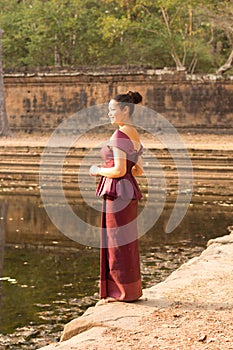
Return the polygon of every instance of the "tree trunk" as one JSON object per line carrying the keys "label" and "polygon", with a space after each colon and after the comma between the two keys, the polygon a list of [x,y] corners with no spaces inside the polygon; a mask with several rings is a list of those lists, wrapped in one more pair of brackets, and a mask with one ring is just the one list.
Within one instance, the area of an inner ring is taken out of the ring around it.
{"label": "tree trunk", "polygon": [[232,50],[227,60],[216,72],[217,74],[221,74],[228,70],[232,67],[233,61],[233,50]]}
{"label": "tree trunk", "polygon": [[8,136],[11,134],[10,130],[6,113],[5,99],[4,92],[3,72],[2,61],[2,40],[3,30],[0,29],[0,136]]}
{"label": "tree trunk", "polygon": [[184,65],[182,63],[176,51],[170,26],[169,21],[168,15],[166,11],[163,7],[161,7],[161,11],[163,16],[164,22],[165,22],[168,33],[170,39],[171,51],[171,55],[174,61],[175,61],[176,67],[178,71],[185,71],[186,69]]}

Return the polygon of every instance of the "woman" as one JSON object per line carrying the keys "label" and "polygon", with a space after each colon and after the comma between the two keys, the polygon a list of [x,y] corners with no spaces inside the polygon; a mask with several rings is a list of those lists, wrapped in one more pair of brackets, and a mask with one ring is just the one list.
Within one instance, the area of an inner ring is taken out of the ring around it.
{"label": "woman", "polygon": [[138,299],[142,294],[138,241],[137,236],[137,211],[138,201],[141,197],[141,193],[134,177],[141,175],[143,171],[141,158],[142,148],[137,130],[132,124],[131,117],[134,111],[134,106],[142,101],[141,95],[137,92],[130,92],[115,96],[109,103],[109,116],[111,123],[118,127],[110,139],[110,143],[101,150],[101,156],[105,161],[105,165],[101,167],[95,165],[90,168],[90,176],[101,176],[97,189],[97,196],[103,196],[102,227],[102,231],[100,257],[100,296],[102,303],[118,301],[133,301]]}

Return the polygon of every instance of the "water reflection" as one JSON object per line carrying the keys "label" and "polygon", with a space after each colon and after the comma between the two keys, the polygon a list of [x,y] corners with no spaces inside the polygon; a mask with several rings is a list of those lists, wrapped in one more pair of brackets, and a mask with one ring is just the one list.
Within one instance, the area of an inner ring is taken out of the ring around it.
{"label": "water reflection", "polygon": [[[0,310],[1,316],[0,333],[12,333],[18,327],[46,324],[52,333],[55,326],[59,327],[66,322],[80,314],[90,301],[89,297],[98,291],[99,267],[99,250],[83,246],[69,239],[58,231],[50,221],[38,197],[28,196],[8,196],[2,198],[0,206],[1,214],[0,229],[0,271],[2,276],[0,293],[1,303]],[[217,199],[214,206],[212,199],[210,203],[203,200],[201,204],[191,204],[186,216],[177,229],[171,235],[164,232],[173,205],[167,205],[155,226],[145,235],[140,240],[143,280],[144,288],[162,280],[182,263],[191,257],[199,254],[209,239],[226,234],[228,225],[232,225],[232,204]],[[99,219],[99,212],[88,212],[83,205],[83,213],[79,213],[87,220],[92,220],[96,223]],[[75,212],[76,204],[74,200],[72,204]]]}
{"label": "water reflection", "polygon": [[81,305],[77,305],[80,300],[85,296],[91,295],[95,293],[97,288],[96,279],[98,275],[98,264],[96,264],[98,257],[94,252],[82,250],[77,250],[73,252],[40,249],[30,246],[17,247],[7,247],[5,254],[5,259],[4,276],[10,276],[10,279],[3,281],[4,300],[3,304],[2,313],[5,319],[0,330],[4,333],[11,333],[18,327],[22,327],[26,325],[36,325],[44,323],[49,323],[55,325],[66,322],[72,318],[71,311],[71,300],[75,307],[74,315],[78,316],[82,312]]}

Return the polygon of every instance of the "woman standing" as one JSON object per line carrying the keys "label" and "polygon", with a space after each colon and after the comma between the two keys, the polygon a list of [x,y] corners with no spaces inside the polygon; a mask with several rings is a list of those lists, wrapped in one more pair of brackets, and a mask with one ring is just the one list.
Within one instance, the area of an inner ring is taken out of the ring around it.
{"label": "woman standing", "polygon": [[119,94],[109,101],[109,116],[111,123],[117,126],[117,130],[113,134],[108,145],[102,148],[101,155],[105,162],[104,167],[94,166],[90,167],[90,175],[95,176],[101,176],[97,189],[97,196],[103,196],[102,225],[102,231],[100,257],[100,297],[104,302],[125,301],[133,301],[138,299],[142,294],[138,241],[137,234],[137,213],[138,201],[141,197],[141,193],[134,177],[143,174],[141,154],[142,154],[142,147],[138,133],[132,123],[131,117],[134,111],[134,106],[142,101],[141,95],[137,92],[129,92],[125,94]]}

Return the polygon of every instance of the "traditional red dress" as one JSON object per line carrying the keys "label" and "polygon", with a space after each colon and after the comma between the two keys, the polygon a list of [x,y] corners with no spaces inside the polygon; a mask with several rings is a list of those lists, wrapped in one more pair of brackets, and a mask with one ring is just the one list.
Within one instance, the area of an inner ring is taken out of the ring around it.
{"label": "traditional red dress", "polygon": [[101,177],[100,181],[97,188],[97,196],[103,196],[102,225],[102,232],[100,252],[100,298],[110,297],[124,301],[130,301],[137,300],[142,294],[138,241],[137,224],[137,215],[138,201],[142,196],[137,183],[131,172],[132,167],[136,164],[138,157],[142,152],[142,144],[139,151],[136,151],[132,142],[128,136],[118,129],[113,135],[109,144],[101,150],[101,155],[105,162],[105,167],[110,167],[114,166],[114,159],[112,147],[117,147],[126,153],[127,163],[127,170],[125,176],[118,178],[113,178]]}

